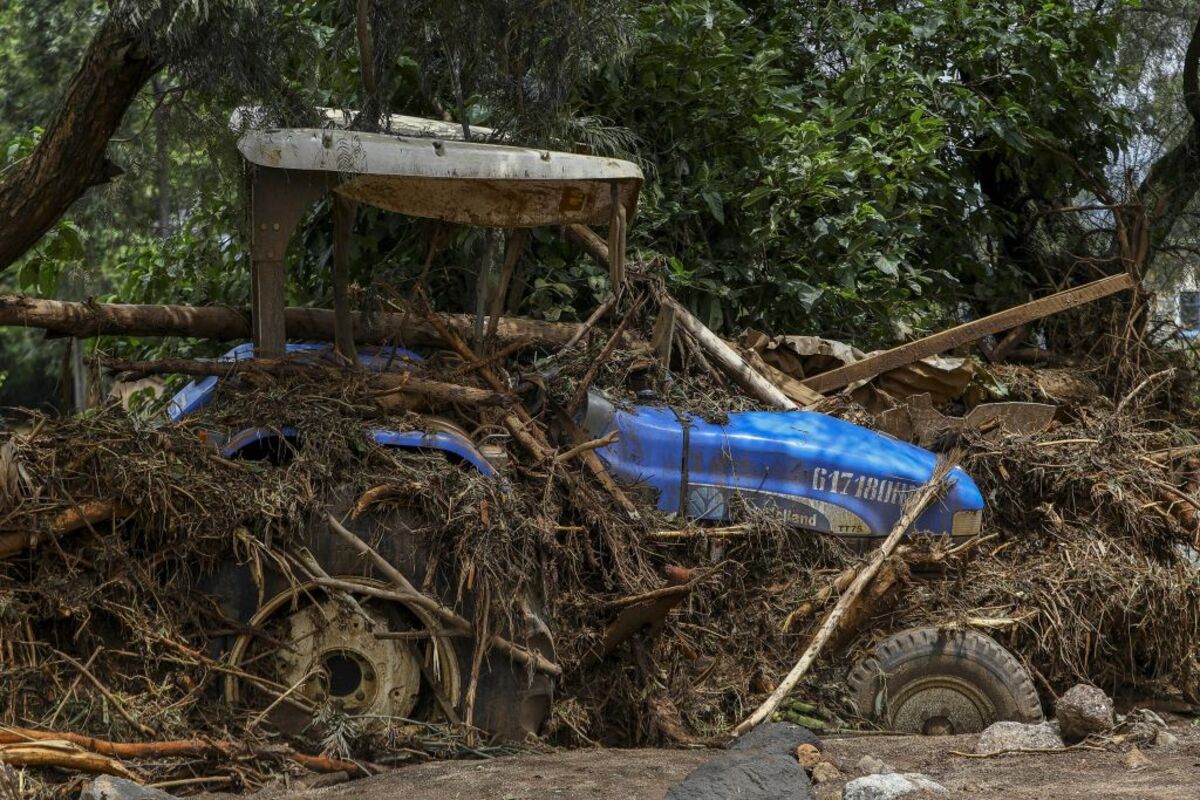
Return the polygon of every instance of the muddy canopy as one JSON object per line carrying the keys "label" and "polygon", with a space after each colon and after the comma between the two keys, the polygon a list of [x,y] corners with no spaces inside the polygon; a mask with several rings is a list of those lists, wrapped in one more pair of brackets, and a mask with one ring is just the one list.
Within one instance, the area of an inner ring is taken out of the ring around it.
{"label": "muddy canopy", "polygon": [[327,128],[250,130],[239,140],[239,149],[248,162],[260,167],[332,174],[334,191],[346,198],[410,216],[433,218],[455,223],[511,228],[574,224],[606,224],[611,219],[614,190],[629,219],[633,214],[644,175],[636,164],[617,159],[497,144],[456,141],[452,139],[365,133]]}

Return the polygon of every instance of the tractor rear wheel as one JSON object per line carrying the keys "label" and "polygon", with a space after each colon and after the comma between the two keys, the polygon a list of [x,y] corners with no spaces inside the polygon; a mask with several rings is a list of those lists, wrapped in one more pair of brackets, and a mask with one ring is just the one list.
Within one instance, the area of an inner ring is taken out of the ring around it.
{"label": "tractor rear wheel", "polygon": [[[371,589],[396,589],[352,547],[329,530],[327,522],[318,518],[307,528],[304,543],[326,574],[361,588],[337,596],[316,584],[295,585],[276,570],[265,570],[260,593],[246,564],[219,582],[227,591],[218,591],[228,612],[262,633],[236,637],[230,651],[230,666],[237,672],[226,677],[224,694],[228,703],[260,709],[282,732],[299,732],[313,720],[311,709],[329,705],[360,720],[363,728],[382,726],[396,719],[439,720],[464,714],[475,640],[448,632],[422,608],[370,595]],[[484,656],[475,702],[473,724],[505,739],[520,741],[537,733],[550,713],[554,681],[547,675],[530,671],[495,650]],[[355,498],[344,497],[330,507],[335,517],[417,586],[423,585],[437,538],[429,521],[413,509],[370,510],[353,519],[346,513]],[[523,617],[513,621],[524,628],[503,635],[554,660],[553,641],[533,599],[528,599]],[[438,574],[429,591],[450,606],[457,589],[456,575]],[[470,620],[474,616],[469,595],[458,613]]]}
{"label": "tractor rear wheel", "polygon": [[852,701],[860,715],[890,730],[929,735],[944,735],[980,732],[995,721],[1008,720],[1034,723],[1043,717],[1036,689],[1020,662],[992,638],[977,632],[920,628],[900,632],[885,640],[853,669],[848,678]]}

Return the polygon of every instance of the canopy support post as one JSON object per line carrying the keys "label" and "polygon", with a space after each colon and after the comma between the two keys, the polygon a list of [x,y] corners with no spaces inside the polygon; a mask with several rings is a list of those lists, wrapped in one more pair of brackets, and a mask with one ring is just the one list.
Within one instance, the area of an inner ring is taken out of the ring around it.
{"label": "canopy support post", "polygon": [[608,239],[610,278],[614,295],[619,295],[625,280],[625,269],[626,211],[621,199],[620,184],[616,182],[611,182],[611,212]]}
{"label": "canopy support post", "polygon": [[286,347],[285,309],[286,305],[286,280],[285,255],[289,239],[305,213],[325,191],[327,179],[323,173],[256,167],[249,172],[251,247],[251,290],[252,330],[256,356],[270,358],[283,357]]}
{"label": "canopy support post", "polygon": [[335,343],[336,352],[353,364],[357,362],[357,358],[349,294],[349,275],[351,240],[357,205],[353,201],[333,193],[333,271],[332,278]]}

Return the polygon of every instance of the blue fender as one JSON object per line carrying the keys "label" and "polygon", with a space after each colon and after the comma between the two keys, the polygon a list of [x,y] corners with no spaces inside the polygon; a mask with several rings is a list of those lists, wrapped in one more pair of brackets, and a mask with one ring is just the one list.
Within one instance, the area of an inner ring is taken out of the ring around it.
{"label": "blue fender", "polygon": [[[440,430],[436,431],[369,429],[366,433],[380,446],[445,452],[471,465],[485,476],[496,477],[497,471],[482,455],[470,440],[453,432]],[[168,402],[167,412],[171,421],[178,421],[202,408],[213,400],[220,377],[210,376],[189,383]],[[251,445],[281,436],[294,441],[303,433],[291,425],[278,430],[264,427],[249,427],[224,440],[217,434],[209,434],[216,441],[223,456],[232,457]],[[398,347],[364,350],[359,356],[359,362],[371,370],[382,371],[404,370],[409,362],[422,360],[417,353]],[[333,350],[327,343],[296,343],[287,345],[287,353],[311,353],[313,362]],[[245,361],[255,358],[252,343],[244,343],[230,350],[217,360],[225,362]]]}
{"label": "blue fender", "polygon": [[[824,414],[803,411],[730,413],[726,424],[716,424],[661,406],[639,406],[631,410],[619,410],[596,393],[590,393],[582,426],[596,438],[616,429],[618,441],[596,451],[612,473],[624,482],[647,485],[657,491],[660,510],[706,520],[727,520],[735,497],[752,506],[773,506],[795,517],[800,527],[853,536],[884,536],[895,526],[907,495],[928,481],[938,459],[932,452]],[[979,531],[984,501],[976,485],[964,471],[955,467],[950,476],[951,486],[945,495],[919,517],[912,529],[935,534],[967,535]]]}

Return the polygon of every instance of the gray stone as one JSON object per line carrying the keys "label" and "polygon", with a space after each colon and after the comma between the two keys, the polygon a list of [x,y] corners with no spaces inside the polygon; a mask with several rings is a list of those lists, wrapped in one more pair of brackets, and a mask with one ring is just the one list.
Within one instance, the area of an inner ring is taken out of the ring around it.
{"label": "gray stone", "polygon": [[989,754],[1009,750],[1037,750],[1059,748],[1063,747],[1063,741],[1051,724],[1045,722],[1030,724],[1009,721],[995,722],[982,733],[975,747],[975,754]]}
{"label": "gray stone", "polygon": [[806,771],[797,763],[794,751],[802,743],[818,744],[819,740],[807,729],[788,723],[766,723],[739,739],[729,749],[701,765],[668,790],[664,800],[724,800],[735,797],[741,800],[812,800],[811,787]]}
{"label": "gray stone", "polygon": [[856,769],[864,775],[883,774],[895,772],[892,767],[873,755],[868,754],[861,757],[856,764]]}
{"label": "gray stone", "polygon": [[919,791],[918,787],[904,776],[894,773],[875,774],[857,778],[846,784],[842,791],[843,800],[893,800]]}
{"label": "gray stone", "polygon": [[1178,742],[1178,737],[1168,730],[1162,729],[1157,732],[1154,741],[1154,746],[1156,747],[1169,749],[1175,747]]}
{"label": "gray stone", "polygon": [[806,728],[788,722],[772,722],[761,724],[736,740],[729,749],[734,751],[757,750],[766,750],[792,754],[800,744],[811,744],[819,748],[820,739]]}
{"label": "gray stone", "polygon": [[79,800],[176,800],[175,796],[161,790],[145,787],[133,781],[118,777],[104,775],[96,778],[84,785]]}
{"label": "gray stone", "polygon": [[947,794],[948,790],[940,784],[923,774],[919,773],[903,773],[902,776],[911,783],[919,790],[930,793],[937,794]]}
{"label": "gray stone", "polygon": [[1059,698],[1056,704],[1056,717],[1059,723],[1062,739],[1067,742],[1078,742],[1090,735],[1106,732],[1112,727],[1114,718],[1114,708],[1112,700],[1100,689],[1086,684],[1078,684],[1070,689]]}

